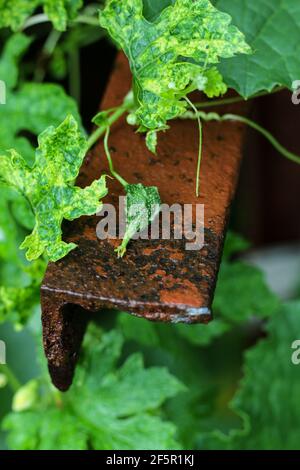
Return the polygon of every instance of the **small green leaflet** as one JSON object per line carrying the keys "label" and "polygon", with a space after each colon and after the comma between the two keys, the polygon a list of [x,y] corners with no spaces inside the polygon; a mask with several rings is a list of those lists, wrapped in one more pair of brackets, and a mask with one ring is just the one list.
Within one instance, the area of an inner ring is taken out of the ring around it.
{"label": "small green leaflet", "polygon": [[156,153],[157,143],[157,131],[148,131],[146,135],[146,145],[149,150],[153,153],[155,154]]}
{"label": "small green leaflet", "polygon": [[66,255],[77,246],[73,243],[67,244],[61,240],[62,235],[61,224],[64,219],[73,220],[83,215],[91,215],[97,212],[101,207],[99,200],[106,195],[107,191],[104,176],[93,182],[91,186],[84,189],[73,186],[86,152],[86,141],[78,127],[77,121],[70,114],[58,128],[50,127],[40,135],[38,141],[39,145],[35,155],[35,163],[33,167],[29,167],[23,158],[16,151],[11,150],[9,155],[0,155],[0,181],[13,188],[25,197],[29,203],[35,215],[35,226],[33,232],[22,243],[21,248],[27,249],[27,259],[31,261],[38,258],[45,252],[50,261],[56,261]]}
{"label": "small green leaflet", "polygon": [[214,67],[205,72],[204,77],[204,83],[202,87],[199,84],[197,89],[205,91],[204,92],[209,98],[218,97],[226,93],[227,91],[227,85],[224,83],[223,78],[219,71],[218,72],[217,68]]}
{"label": "small green leaflet", "polygon": [[271,91],[276,85],[283,85],[292,90],[292,82],[300,79],[300,44],[299,40],[300,28],[300,2],[295,0],[257,0],[250,2],[246,0],[215,0],[214,5],[232,16],[234,21],[245,34],[248,41],[254,51],[253,55],[238,57],[223,61],[219,68],[229,86],[235,89],[246,98],[261,91]]}
{"label": "small green leaflet", "polygon": [[[215,9],[209,0],[194,0],[192,4],[190,0],[177,0],[174,5],[167,7],[154,22],[148,22],[143,15],[143,0],[109,0],[105,8],[100,15],[100,23],[102,27],[106,28],[111,36],[125,52],[129,60],[133,76],[133,86],[137,109],[136,114],[142,128],[153,130],[165,128],[167,121],[184,113],[187,105],[182,98],[189,92],[198,89],[200,83],[201,89],[205,89],[206,73],[218,63],[221,57],[227,58],[239,53],[250,53],[250,48],[246,43],[243,35],[235,26],[231,25],[231,16]],[[219,74],[220,83],[213,84],[219,94],[221,88],[225,90],[221,76]]]}
{"label": "small green leaflet", "polygon": [[92,122],[98,126],[98,127],[102,126],[106,126],[108,125],[108,121],[109,115],[110,110],[104,110],[106,111],[101,111],[94,116],[92,120]]}
{"label": "small green leaflet", "polygon": [[33,14],[38,7],[42,6],[46,15],[47,15],[55,28],[60,31],[65,31],[67,26],[68,19],[74,19],[78,11],[83,5],[83,0],[0,0],[0,28],[6,27],[10,27],[15,31],[21,28],[27,18]]}
{"label": "small green leaflet", "polygon": [[69,19],[71,20],[75,18],[77,14],[79,9],[83,6],[83,0],[43,0],[45,14],[47,14],[56,29],[60,31],[65,31],[67,28],[67,23]]}
{"label": "small green leaflet", "polygon": [[[150,187],[140,184],[130,184],[115,170],[111,156],[108,141],[110,130],[109,126],[107,128],[104,140],[104,148],[108,161],[111,174],[117,179],[124,188],[126,193],[125,202],[126,229],[124,234],[122,243],[115,250],[119,257],[123,257],[126,251],[127,246],[129,242],[137,232],[143,232],[154,219],[159,212],[161,203],[159,192],[157,187]],[[102,112],[94,117],[94,122],[102,124],[106,124],[106,119],[105,112]]]}
{"label": "small green leaflet", "polygon": [[161,201],[157,187],[147,187],[139,183],[140,184],[129,184],[125,187],[126,195],[126,231],[121,245],[116,250],[119,257],[123,257],[126,251],[126,248],[129,242],[137,232],[141,232],[148,227],[148,226],[155,218],[159,212]]}

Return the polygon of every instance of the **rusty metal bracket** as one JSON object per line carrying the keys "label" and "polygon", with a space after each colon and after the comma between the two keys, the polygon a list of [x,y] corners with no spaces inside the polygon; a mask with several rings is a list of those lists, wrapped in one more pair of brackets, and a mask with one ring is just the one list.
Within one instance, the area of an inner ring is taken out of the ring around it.
{"label": "rusty metal bracket", "polygon": [[[112,127],[110,142],[115,167],[128,182],[158,186],[163,202],[167,204],[205,204],[205,247],[199,251],[185,251],[185,240],[138,240],[131,242],[124,258],[117,259],[114,249],[119,240],[97,240],[96,227],[100,217],[83,218],[65,227],[64,239],[77,243],[79,247],[59,262],[49,264],[41,290],[44,346],[53,383],[61,390],[67,390],[71,383],[83,334],[89,317],[88,313],[110,308],[119,309],[147,319],[167,322],[206,323],[211,320],[211,306],[219,267],[230,206],[236,186],[241,158],[244,126],[233,123],[208,123],[204,125],[205,141],[201,177],[201,198],[195,197],[195,173],[198,138],[196,123],[189,121],[175,121],[168,132],[159,136],[158,156],[154,156],[146,148],[144,138],[122,119]],[[131,87],[131,80],[127,62],[123,55],[119,55],[102,106],[103,110],[119,105]],[[78,182],[82,187],[88,184],[108,170],[101,141],[85,159]],[[109,195],[106,201],[117,205],[122,190],[116,181],[109,181]],[[236,106],[228,110],[237,112]]]}

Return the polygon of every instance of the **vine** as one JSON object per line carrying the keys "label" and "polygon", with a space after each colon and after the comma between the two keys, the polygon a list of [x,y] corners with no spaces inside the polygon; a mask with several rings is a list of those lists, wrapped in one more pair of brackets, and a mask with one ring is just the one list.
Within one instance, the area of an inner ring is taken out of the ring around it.
{"label": "vine", "polygon": [[[202,133],[202,120],[239,121],[257,130],[286,158],[299,163],[299,157],[284,149],[269,132],[246,117],[228,114],[221,116],[216,113],[205,113],[202,109],[235,103],[244,100],[241,96],[219,99],[213,99],[225,94],[228,88],[218,66],[221,59],[242,55],[249,56],[253,53],[243,34],[233,23],[229,15],[215,8],[209,0],[196,0],[191,7],[189,0],[175,0],[151,21],[144,18],[144,6],[142,0],[109,0],[99,14],[99,24],[127,55],[132,73],[132,90],[119,107],[98,113],[92,121],[98,126],[86,141],[79,127],[61,135],[60,128],[66,129],[66,121],[54,130],[46,130],[40,137],[40,142],[44,142],[46,135],[60,136],[60,143],[54,154],[48,145],[38,147],[37,151],[45,154],[45,164],[52,160],[59,173],[59,166],[67,164],[61,160],[61,155],[69,148],[72,132],[76,133],[77,145],[72,166],[76,171],[71,170],[69,182],[62,174],[61,186],[71,189],[72,181],[76,177],[85,154],[103,135],[105,148],[112,176],[116,177],[125,190],[127,207],[127,228],[125,238],[117,250],[118,256],[123,256],[129,241],[136,231],[143,229],[152,221],[160,201],[157,188],[147,188],[140,184],[130,185],[114,170],[108,145],[108,137],[112,124],[126,113],[128,124],[137,127],[138,132],[146,133],[146,145],[151,152],[157,153],[158,132],[167,130],[172,118],[197,119],[199,130],[199,148],[196,169],[196,196],[200,195],[200,181],[203,138]],[[97,193],[93,205],[89,205],[88,199],[81,199],[80,209],[68,199],[61,201],[62,210],[52,216],[44,228],[43,215],[37,211],[37,207],[47,206],[54,197],[57,180],[47,182],[48,200],[44,191],[37,192],[34,197],[26,191],[26,178],[35,178],[39,173],[37,156],[35,165],[31,170],[18,152],[13,151],[8,157],[4,155],[0,160],[0,180],[3,184],[10,185],[29,202],[35,221],[32,233],[21,246],[27,249],[27,259],[34,260],[45,252],[50,260],[55,261],[76,247],[70,244],[65,246],[61,239],[61,222],[63,218],[73,219],[84,213],[92,213],[96,208]],[[69,49],[70,93],[80,103],[80,66],[78,49]],[[91,7],[68,19],[70,25],[82,23],[95,27],[98,22],[94,15],[95,9]],[[53,54],[61,38],[62,23],[60,29],[51,31],[44,44],[43,54],[49,58]],[[58,18],[42,13],[27,19],[22,28],[26,30],[38,24],[51,20],[56,24]],[[189,94],[196,90],[202,91],[210,100],[197,103],[190,101]],[[46,71],[36,68],[35,79],[40,83],[43,79]],[[133,215],[131,208],[139,204],[141,209]],[[266,95],[266,91],[260,91],[250,98]],[[103,189],[99,190],[103,196],[106,192],[106,186],[102,178]],[[273,93],[282,90],[280,86],[273,89]],[[51,238],[51,247],[44,248]],[[156,207],[151,210],[151,203]],[[79,189],[74,187],[75,194]]]}

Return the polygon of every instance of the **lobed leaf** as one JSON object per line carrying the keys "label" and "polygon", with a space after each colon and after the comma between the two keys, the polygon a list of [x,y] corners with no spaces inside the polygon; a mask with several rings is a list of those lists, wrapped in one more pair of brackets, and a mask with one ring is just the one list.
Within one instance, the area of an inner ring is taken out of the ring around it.
{"label": "lobed leaf", "polygon": [[300,390],[300,380],[298,366],[292,362],[292,355],[294,351],[292,345],[296,339],[299,339],[300,321],[300,304],[298,300],[284,306],[281,311],[270,319],[267,328],[267,338],[261,341],[246,353],[244,369],[244,375],[239,388],[231,403],[231,407],[243,420],[244,428],[232,430],[228,436],[216,431],[208,441],[211,448],[218,448],[252,450],[294,450],[299,449],[299,437],[297,433],[292,431],[298,429],[300,424],[300,416],[298,402]]}
{"label": "lobed leaf", "polygon": [[279,84],[292,90],[293,80],[299,80],[300,74],[300,46],[299,42],[300,22],[300,3],[294,0],[284,0],[280,1],[268,0],[256,0],[252,2],[245,0],[215,0],[216,7],[225,11],[231,15],[234,21],[245,34],[248,42],[254,51],[253,55],[236,57],[222,62],[220,69],[227,84],[246,98],[261,91],[270,91]]}
{"label": "lobed leaf", "polygon": [[[162,405],[170,398],[184,390],[184,386],[164,368],[157,367],[145,368],[140,354],[130,356],[119,368],[117,365],[123,348],[123,338],[116,330],[104,335],[96,326],[91,325],[85,340],[83,356],[76,372],[73,388],[65,394],[53,394],[53,390],[44,388],[39,400],[28,411],[10,413],[4,420],[4,428],[8,433],[8,443],[11,449],[33,450],[52,449],[87,449],[106,450],[171,449],[180,447],[174,437],[176,429],[174,425],[163,419]],[[60,432],[63,425],[64,432]]]}
{"label": "lobed leaf", "polygon": [[[209,0],[194,0],[191,7],[191,0],[177,0],[174,4],[164,9],[154,22],[147,21],[143,15],[143,0],[109,0],[105,8],[100,15],[100,25],[107,29],[110,35],[124,51],[128,57],[133,76],[133,86],[137,109],[136,114],[142,128],[153,130],[165,128],[167,121],[181,115],[186,110],[186,103],[183,99],[187,93],[198,88],[199,80],[203,86],[207,79],[205,74],[218,63],[221,57],[231,57],[239,53],[249,53],[250,49],[246,43],[243,35],[236,27],[232,25],[230,16],[215,9]],[[214,84],[214,88],[220,89],[220,85]]]}
{"label": "lobed leaf", "polygon": [[29,203],[35,216],[35,226],[31,235],[27,236],[20,247],[27,250],[27,259],[31,261],[45,253],[51,261],[56,261],[63,257],[76,247],[73,243],[68,244],[62,241],[62,233],[61,226],[63,219],[72,220],[83,215],[91,215],[99,211],[101,206],[99,199],[105,196],[107,191],[104,176],[99,180],[93,182],[91,186],[83,189],[76,187],[74,183],[86,152],[86,141],[78,127],[77,121],[70,114],[58,128],[50,127],[40,135],[38,140],[39,144],[35,154],[35,162],[33,167],[28,166],[25,160],[16,152],[12,150],[9,155],[1,155],[0,160],[0,182],[13,188],[21,194]]}

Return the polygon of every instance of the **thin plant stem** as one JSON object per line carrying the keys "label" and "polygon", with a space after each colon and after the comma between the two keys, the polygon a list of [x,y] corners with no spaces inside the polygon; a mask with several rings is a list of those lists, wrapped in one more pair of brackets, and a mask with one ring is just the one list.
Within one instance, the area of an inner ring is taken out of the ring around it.
{"label": "thin plant stem", "polygon": [[49,56],[53,54],[53,53],[62,34],[61,32],[54,29],[53,29],[49,35],[44,45],[43,52]]}
{"label": "thin plant stem", "polygon": [[13,392],[15,393],[20,389],[21,385],[21,384],[13,372],[8,365],[3,365],[2,367],[1,365],[0,371],[6,376],[8,383],[8,384]]}
{"label": "thin plant stem", "polygon": [[280,154],[291,161],[300,164],[300,156],[297,155],[289,151],[279,143],[275,137],[271,133],[261,126],[255,122],[249,119],[242,116],[232,114],[224,115],[222,120],[238,121],[247,125],[263,135]]}
{"label": "thin plant stem", "polygon": [[196,196],[199,197],[200,189],[200,172],[201,170],[202,152],[203,137],[202,132],[202,125],[200,116],[196,108],[192,102],[186,97],[185,98],[185,99],[195,112],[197,116],[199,131],[199,139],[198,158],[197,162],[196,181]]}
{"label": "thin plant stem", "polygon": [[110,152],[108,142],[110,132],[110,128],[108,126],[105,133],[104,142],[104,147],[107,158],[109,164],[109,168],[111,173],[120,183],[125,189],[127,185],[128,187],[128,183],[114,170],[113,163]]}
{"label": "thin plant stem", "polygon": [[198,109],[213,107],[231,104],[243,102],[247,101],[272,94],[278,93],[279,92],[286,88],[282,86],[283,87],[278,87],[273,90],[274,91],[269,92],[265,91],[258,93],[247,99],[246,99],[241,96],[234,97],[208,101],[202,102],[194,103],[194,106]]}
{"label": "thin plant stem", "polygon": [[111,127],[111,125],[119,119],[125,112],[129,110],[133,103],[129,102],[123,104],[117,108],[116,109],[112,115],[108,117],[107,122],[95,130],[90,136],[88,140],[87,146],[87,150],[91,149],[94,145],[99,139],[101,137],[106,133],[107,127]]}
{"label": "thin plant stem", "polygon": [[78,23],[92,25],[90,26],[95,26],[100,27],[100,24],[98,18],[89,16],[87,15],[79,15],[75,20],[74,18],[73,22]]}
{"label": "thin plant stem", "polygon": [[29,28],[38,24],[40,24],[50,22],[49,17],[45,14],[37,14],[27,19],[24,24],[22,30],[23,28],[23,31]]}
{"label": "thin plant stem", "polygon": [[[33,26],[40,24],[46,23],[51,21],[47,15],[45,14],[37,14],[27,19],[22,28],[23,31]],[[77,23],[79,23],[86,24],[99,27],[99,22],[98,18],[94,17],[91,17],[87,15],[80,15],[74,20],[69,22],[72,24]]]}
{"label": "thin plant stem", "polygon": [[188,112],[182,117],[186,119],[198,119],[198,117],[205,121],[217,121],[221,122],[228,121],[235,121],[240,122],[247,125],[255,130],[265,137],[278,152],[283,156],[289,160],[298,164],[300,164],[300,156],[297,155],[289,151],[279,143],[275,137],[267,130],[252,120],[243,116],[232,114],[219,115],[219,114],[213,112],[209,113],[199,111],[196,113],[190,113]]}

